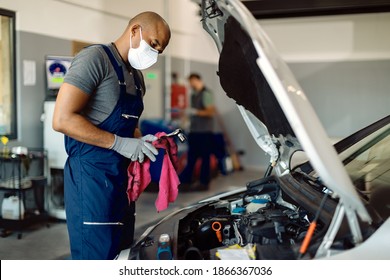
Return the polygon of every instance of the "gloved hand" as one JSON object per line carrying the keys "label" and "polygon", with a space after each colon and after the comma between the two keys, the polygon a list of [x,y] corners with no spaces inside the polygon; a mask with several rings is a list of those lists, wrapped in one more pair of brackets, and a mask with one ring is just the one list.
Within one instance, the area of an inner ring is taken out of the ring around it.
{"label": "gloved hand", "polygon": [[157,140],[159,138],[157,137],[156,136],[151,134],[148,134],[144,136],[140,139],[143,139],[144,141],[152,143],[153,142]]}
{"label": "gloved hand", "polygon": [[140,138],[126,138],[115,135],[115,140],[113,144],[110,148],[111,149],[132,160],[133,161],[138,161],[142,163],[144,159],[145,154],[153,163],[156,159],[155,155],[158,155],[158,150],[150,143],[158,139],[153,135],[148,134]]}

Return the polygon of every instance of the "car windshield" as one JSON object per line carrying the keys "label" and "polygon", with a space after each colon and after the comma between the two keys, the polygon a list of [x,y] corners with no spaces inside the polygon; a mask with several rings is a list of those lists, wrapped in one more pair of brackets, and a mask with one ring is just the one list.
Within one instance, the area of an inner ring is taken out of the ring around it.
{"label": "car windshield", "polygon": [[[335,145],[336,150],[339,150],[339,156],[343,163],[348,174],[356,188],[366,199],[371,207],[375,209],[384,220],[390,216],[390,124],[378,128],[372,128],[370,132],[364,134],[366,135],[360,138],[359,133],[352,135],[346,139],[346,143],[340,142]],[[294,174],[308,174],[304,176],[313,182],[320,182],[317,174],[307,159],[306,155],[302,150],[293,155],[291,166],[297,166],[292,169]],[[333,192],[326,188],[319,187],[319,190]],[[351,141],[354,144],[350,145]]]}
{"label": "car windshield", "polygon": [[369,204],[373,206],[383,218],[389,217],[390,211],[390,129],[384,130],[384,132],[367,142],[365,138],[354,145],[360,146],[355,153],[344,160],[345,167],[354,184],[362,193],[366,194],[369,200]]}

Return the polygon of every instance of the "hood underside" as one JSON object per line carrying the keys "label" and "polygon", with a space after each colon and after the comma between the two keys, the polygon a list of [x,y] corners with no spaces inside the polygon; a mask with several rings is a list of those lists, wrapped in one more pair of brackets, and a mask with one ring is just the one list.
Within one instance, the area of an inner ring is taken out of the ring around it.
{"label": "hood underside", "polygon": [[224,28],[224,41],[219,60],[219,71],[220,83],[226,94],[249,111],[265,124],[270,134],[275,136],[284,135],[295,135],[271,89],[263,74],[260,70],[256,62],[259,56],[249,36],[234,17],[230,16],[226,21]]}

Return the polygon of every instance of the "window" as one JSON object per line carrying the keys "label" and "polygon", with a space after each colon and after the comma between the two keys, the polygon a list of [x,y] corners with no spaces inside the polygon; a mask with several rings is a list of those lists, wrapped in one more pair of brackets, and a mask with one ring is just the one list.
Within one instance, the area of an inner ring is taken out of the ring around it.
{"label": "window", "polygon": [[7,10],[0,9],[0,136],[6,136],[10,139],[16,139],[16,93],[15,70],[15,65],[16,61],[15,56],[15,13]]}

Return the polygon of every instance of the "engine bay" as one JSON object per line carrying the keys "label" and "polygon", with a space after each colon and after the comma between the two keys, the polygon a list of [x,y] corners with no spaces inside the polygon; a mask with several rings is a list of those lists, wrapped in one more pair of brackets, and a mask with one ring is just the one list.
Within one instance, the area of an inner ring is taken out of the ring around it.
{"label": "engine bay", "polygon": [[[279,184],[272,179],[261,179],[247,184],[247,191],[242,194],[228,197],[200,208],[190,214],[180,221],[178,232],[177,259],[217,259],[223,249],[252,248],[251,258],[260,259],[297,259],[299,247],[306,234],[315,213],[311,213],[304,209],[284,200]],[[319,231],[323,225],[319,224],[315,232]]]}
{"label": "engine bay", "polygon": [[[269,176],[247,183],[245,188],[221,194],[181,209],[167,216],[157,224],[148,228],[132,248],[128,259],[165,259],[188,260],[246,260],[250,259],[263,260],[281,260],[314,259],[318,251],[324,243],[328,244],[330,240],[326,236],[339,202],[337,198],[331,196],[325,186],[320,181],[311,179],[300,172],[279,177]],[[333,255],[356,246],[348,224],[344,219],[329,245],[329,254]],[[374,224],[360,223],[364,240],[371,236],[380,225],[382,220],[376,220]]]}

